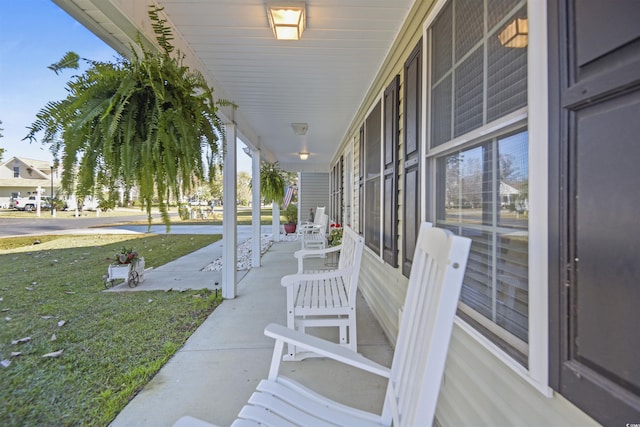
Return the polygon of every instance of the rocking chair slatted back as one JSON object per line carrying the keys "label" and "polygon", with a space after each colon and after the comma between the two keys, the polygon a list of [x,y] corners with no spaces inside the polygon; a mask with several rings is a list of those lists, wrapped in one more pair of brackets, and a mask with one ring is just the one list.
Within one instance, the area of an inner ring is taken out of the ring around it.
{"label": "rocking chair slatted back", "polygon": [[430,228],[430,224],[424,223],[421,227],[414,256],[407,293],[399,330],[383,414],[383,419],[393,420],[393,425],[399,427],[421,425],[431,425],[434,415],[458,301],[470,246],[470,239],[453,235],[441,229]]}
{"label": "rocking chair slatted back", "polygon": [[362,250],[363,238],[349,227],[344,227],[338,264],[338,270],[345,269],[349,267],[353,267],[353,274],[344,277],[345,286],[348,291],[348,297],[355,308],[355,305],[362,254]]}

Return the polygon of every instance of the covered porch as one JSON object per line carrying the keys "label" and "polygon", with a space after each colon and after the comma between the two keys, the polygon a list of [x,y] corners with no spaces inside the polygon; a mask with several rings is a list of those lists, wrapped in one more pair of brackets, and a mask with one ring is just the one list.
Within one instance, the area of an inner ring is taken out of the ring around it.
{"label": "covered porch", "polygon": [[[284,42],[273,38],[265,0],[229,1],[155,0],[176,33],[175,47],[185,54],[185,65],[201,70],[220,98],[233,100],[240,108],[220,113],[226,127],[223,295],[227,300],[196,348],[191,341],[173,361],[113,425],[125,425],[140,400],[158,393],[159,408],[141,403],[145,418],[161,414],[164,426],[182,415],[164,412],[181,405],[192,416],[227,425],[266,370],[272,343],[261,335],[266,323],[284,321],[284,291],[277,282],[294,267],[290,252],[280,254],[277,245],[236,288],[235,257],[236,141],[244,142],[252,154],[254,179],[259,176],[260,161],[278,164],[285,171],[324,175],[330,217],[356,229],[366,239],[359,288],[375,315],[360,315],[362,353],[384,364],[391,351],[384,337],[395,342],[418,223],[426,220],[473,238],[472,255],[476,267],[464,285],[436,413],[438,425],[622,425],[640,417],[637,329],[638,273],[637,198],[630,198],[637,175],[638,144],[634,144],[638,129],[640,37],[634,20],[639,14],[637,2],[625,0],[610,9],[595,1],[342,0],[301,2],[309,20],[301,40]],[[147,3],[122,0],[52,0],[117,50],[126,53],[138,33],[150,44],[154,38],[146,15]],[[317,375],[313,382],[338,389],[356,381],[352,370],[347,374]],[[379,407],[377,398],[362,393],[382,386],[364,386],[346,396]],[[312,375],[316,360],[291,365],[292,375]],[[198,381],[163,377],[177,366]],[[381,325],[374,338],[364,329]],[[253,207],[259,206],[260,195],[254,190]],[[306,220],[307,205],[298,212]],[[185,358],[208,354],[199,361]],[[304,181],[298,191],[309,193]],[[254,224],[261,218],[254,207]],[[226,355],[234,366],[221,363]],[[166,383],[172,390],[160,395]]]}
{"label": "covered porch", "polygon": [[[217,425],[230,425],[261,379],[266,378],[273,350],[273,340],[263,335],[264,326],[272,322],[286,324],[286,291],[280,284],[281,276],[296,272],[297,264],[292,253],[300,248],[300,242],[276,242],[263,257],[263,267],[251,269],[238,283],[236,299],[225,301],[190,338],[185,345],[155,377],[125,408],[112,423],[112,427],[129,426],[170,426],[182,416],[190,415]],[[325,359],[307,359],[300,362],[284,362],[281,369],[289,376],[340,402],[373,412],[381,411],[387,380]],[[359,295],[357,305],[358,351],[367,357],[386,366],[390,366],[393,350],[365,300]],[[332,328],[324,328],[319,336],[334,339]],[[318,269],[324,267],[324,259],[311,259]]]}

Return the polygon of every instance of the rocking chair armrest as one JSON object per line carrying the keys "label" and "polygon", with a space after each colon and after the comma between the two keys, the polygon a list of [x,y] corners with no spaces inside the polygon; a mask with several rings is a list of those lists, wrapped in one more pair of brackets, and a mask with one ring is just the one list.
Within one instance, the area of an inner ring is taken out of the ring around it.
{"label": "rocking chair armrest", "polygon": [[344,276],[351,276],[354,267],[347,267],[347,268],[335,270],[329,270],[320,272],[308,273],[299,273],[287,275],[281,278],[281,285],[285,287],[291,286],[303,281],[324,280]]}
{"label": "rocking chair armrest", "polygon": [[304,230],[311,230],[318,229],[318,231],[321,227],[321,224],[311,223],[301,223],[303,224],[299,224],[299,227]]}
{"label": "rocking chair armrest", "polygon": [[[305,334],[296,330],[290,329],[282,325],[271,323],[265,329],[265,335],[274,339],[278,342],[292,344],[301,349],[305,349],[340,362],[380,376],[386,378],[390,378],[390,369],[371,360],[361,355],[342,345],[327,341],[314,336]],[[281,355],[274,355],[273,361],[281,359]],[[282,349],[282,345],[276,345],[276,349]],[[272,366],[271,373],[274,373],[274,366]]]}
{"label": "rocking chair armrest", "polygon": [[341,245],[337,245],[323,249],[304,249],[298,250],[294,252],[294,258],[302,259],[308,256],[313,256],[322,255],[338,251],[341,249]]}

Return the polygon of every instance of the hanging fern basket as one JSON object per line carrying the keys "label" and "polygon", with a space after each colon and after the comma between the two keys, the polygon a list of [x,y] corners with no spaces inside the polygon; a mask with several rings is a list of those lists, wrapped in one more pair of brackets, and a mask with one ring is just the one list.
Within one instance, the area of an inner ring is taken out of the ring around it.
{"label": "hanging fern basket", "polygon": [[[115,63],[88,61],[88,70],[67,83],[68,97],[60,101],[48,103],[38,114],[26,138],[34,142],[38,133],[43,133],[42,144],[48,144],[56,162],[61,161],[63,166],[62,185],[65,191],[80,197],[107,190],[110,194],[124,187],[125,194],[135,187],[151,222],[151,206],[158,206],[165,224],[169,225],[168,205],[170,198],[189,193],[194,183],[210,177],[216,166],[222,162],[220,145],[225,136],[223,123],[216,114],[221,105],[234,105],[227,101],[216,100],[203,75],[183,64],[184,55],[173,50],[171,30],[161,15],[162,8],[150,5],[149,14],[159,47],[158,51],[145,48],[140,39],[130,58],[120,57]],[[57,73],[67,68],[78,68],[79,56],[70,51],[61,61],[48,67]]]}
{"label": "hanging fern basket", "polygon": [[283,171],[279,168],[277,164],[264,163],[261,165],[260,176],[260,184],[262,197],[267,201],[275,202],[279,205],[283,203],[285,187],[285,179],[283,175]]}

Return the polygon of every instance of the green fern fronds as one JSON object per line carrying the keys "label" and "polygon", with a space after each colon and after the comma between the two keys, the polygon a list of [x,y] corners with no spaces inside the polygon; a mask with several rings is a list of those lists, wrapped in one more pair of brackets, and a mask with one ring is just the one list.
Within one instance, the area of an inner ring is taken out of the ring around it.
{"label": "green fern fronds", "polygon": [[[223,157],[221,144],[225,137],[225,126],[217,114],[219,106],[236,106],[228,101],[214,100],[213,91],[202,74],[183,65],[183,54],[174,51],[171,41],[173,37],[166,20],[160,17],[161,8],[150,6],[149,15],[160,51],[153,51],[143,46],[139,39],[130,59],[120,56],[113,62],[87,61],[89,69],[67,82],[68,95],[65,99],[48,103],[40,110],[25,139],[36,141],[36,135],[41,135],[41,142],[49,145],[55,159],[61,159],[63,167],[62,186],[67,193],[83,197],[105,188],[113,190],[116,182],[128,189],[137,186],[143,205],[151,219],[151,207],[157,203],[167,226],[169,222],[167,202],[170,196],[189,193],[194,182],[202,181],[206,172],[214,172]],[[70,51],[59,61],[49,67],[56,73],[65,68],[77,68],[80,56]]]}

